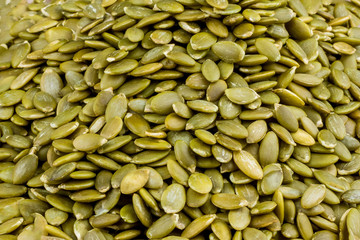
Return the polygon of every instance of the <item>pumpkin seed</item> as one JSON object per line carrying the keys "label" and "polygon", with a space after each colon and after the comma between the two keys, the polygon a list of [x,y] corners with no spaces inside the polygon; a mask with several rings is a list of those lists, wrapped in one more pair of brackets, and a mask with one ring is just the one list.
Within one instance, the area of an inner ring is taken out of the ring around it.
{"label": "pumpkin seed", "polygon": [[0,140],[3,144],[0,151],[0,239],[133,239],[145,236],[150,239],[269,239],[274,238],[301,239],[359,239],[358,209],[359,133],[360,80],[357,52],[360,37],[357,0],[342,3],[316,0],[264,1],[191,0],[65,1],[48,3],[14,0],[0,3]]}

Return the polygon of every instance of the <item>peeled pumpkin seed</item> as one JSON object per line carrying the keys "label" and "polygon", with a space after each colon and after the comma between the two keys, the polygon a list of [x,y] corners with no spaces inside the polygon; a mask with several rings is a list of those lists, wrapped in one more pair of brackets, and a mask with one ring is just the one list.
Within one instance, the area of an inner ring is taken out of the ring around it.
{"label": "peeled pumpkin seed", "polygon": [[0,140],[3,144],[0,150],[0,239],[133,239],[137,238],[170,239],[356,239],[360,237],[358,226],[359,131],[358,127],[360,90],[357,50],[360,36],[357,12],[360,5],[356,0],[344,2],[298,0],[282,1],[164,0],[153,2],[146,0],[116,1],[112,0],[29,2],[16,0],[0,3]]}
{"label": "peeled pumpkin seed", "polygon": [[167,58],[177,64],[185,66],[194,66],[196,62],[195,61],[195,60],[185,53],[178,51],[172,51],[164,55],[167,57]]}
{"label": "peeled pumpkin seed", "polygon": [[229,99],[231,101],[237,104],[248,104],[253,102],[260,97],[259,96],[254,90],[247,88],[242,88],[244,87],[240,88],[232,88],[225,90],[225,94]]}
{"label": "peeled pumpkin seed", "polygon": [[[242,230],[246,228],[250,223],[251,217],[249,209],[246,207],[241,207],[241,208],[234,210],[230,210],[228,216],[230,225],[236,230]],[[238,221],[238,219],[242,219],[242,221]]]}
{"label": "peeled pumpkin seed", "polygon": [[185,189],[182,185],[178,184],[175,183],[170,185],[166,188],[162,194],[161,199],[161,205],[165,212],[168,213],[176,213],[181,211],[185,205],[186,197]]}
{"label": "peeled pumpkin seed", "polygon": [[10,233],[16,229],[23,223],[24,219],[21,217],[17,217],[19,218],[14,218],[9,220],[5,222],[0,225],[0,234],[3,234]]}
{"label": "peeled pumpkin seed", "polygon": [[121,182],[121,184],[120,188],[122,193],[126,194],[130,194],[135,192],[140,189],[145,185],[148,180],[149,176],[149,170],[145,169],[138,169],[125,175]]}
{"label": "peeled pumpkin seed", "polygon": [[212,223],[215,219],[216,215],[215,214],[211,214],[209,215],[204,215],[196,219],[189,224],[184,230],[182,234],[182,237],[189,238],[193,237],[199,234],[200,233]]}
{"label": "peeled pumpkin seed", "polygon": [[247,240],[250,239],[255,238],[263,240],[263,239],[267,239],[266,234],[261,231],[255,228],[246,228],[245,230],[244,228],[243,239]]}
{"label": "peeled pumpkin seed", "polygon": [[235,194],[229,193],[221,193],[217,194],[214,194],[211,198],[211,202],[216,206],[220,207],[220,206],[225,209],[230,210],[237,209],[245,206],[249,203],[246,200],[239,196]]}
{"label": "peeled pumpkin seed", "polygon": [[189,187],[195,191],[202,194],[209,193],[211,190],[213,186],[212,185],[211,179],[206,175],[201,173],[194,173],[192,174],[191,174],[188,180]]}
{"label": "peeled pumpkin seed", "polygon": [[177,221],[178,223],[179,216],[175,214],[165,214],[152,224],[148,229],[146,233],[146,236],[150,238],[161,238],[166,236],[175,228]]}
{"label": "peeled pumpkin seed", "polygon": [[263,175],[263,171],[260,165],[254,157],[248,152],[244,150],[239,150],[241,151],[234,152],[233,156],[236,164],[240,169],[245,174],[251,178],[256,179],[262,179]]}
{"label": "peeled pumpkin seed", "polygon": [[21,101],[21,99],[25,93],[23,90],[11,90],[3,92],[0,95],[0,105],[1,107],[5,107],[14,105],[19,102]]}
{"label": "peeled pumpkin seed", "polygon": [[276,46],[270,41],[268,39],[264,38],[257,38],[255,42],[255,45],[258,52],[263,55],[267,57],[270,61],[275,62],[279,61],[280,59],[280,53]]}
{"label": "peeled pumpkin seed", "polygon": [[222,42],[218,42],[214,44],[211,48],[215,55],[217,55],[222,61],[230,63],[234,63],[238,62],[242,60],[244,56],[244,50],[237,44],[233,42],[228,41],[224,41]]}
{"label": "peeled pumpkin seed", "polygon": [[13,179],[13,183],[16,184],[22,184],[26,182],[32,178],[36,171],[38,163],[38,158],[35,154],[31,154],[21,158],[17,163],[14,168]]}
{"label": "peeled pumpkin seed", "polygon": [[301,206],[306,209],[314,207],[320,203],[325,197],[326,192],[325,191],[325,185],[311,185],[304,193],[301,199]]}
{"label": "peeled pumpkin seed", "polygon": [[209,49],[212,45],[216,43],[217,38],[212,34],[210,33],[202,32],[194,35],[190,38],[190,42],[192,49],[197,50],[204,50]]}
{"label": "peeled pumpkin seed", "polygon": [[85,134],[81,135],[76,138],[75,138],[73,143],[75,148],[81,151],[93,151],[105,144],[108,141],[103,137],[99,135],[95,134],[88,133],[90,134]]}
{"label": "peeled pumpkin seed", "polygon": [[290,131],[293,132],[297,131],[298,129],[298,121],[293,114],[290,109],[286,106],[278,104],[275,104],[275,115],[279,123]]}
{"label": "peeled pumpkin seed", "polygon": [[173,103],[181,101],[181,99],[179,95],[177,93],[169,91],[165,91],[156,95],[157,96],[153,98],[151,102],[151,109],[157,113],[162,114],[169,114],[172,110],[172,105]]}
{"label": "peeled pumpkin seed", "polygon": [[248,135],[246,139],[247,143],[252,144],[250,143],[255,143],[259,142],[265,137],[267,130],[267,126],[265,121],[263,120],[257,120],[250,124],[247,129],[248,133]]}
{"label": "peeled pumpkin seed", "polygon": [[326,185],[329,189],[334,191],[337,192],[343,192],[347,189],[346,188],[345,182],[342,181],[329,173],[322,170],[318,170],[314,172],[314,175],[318,181]]}

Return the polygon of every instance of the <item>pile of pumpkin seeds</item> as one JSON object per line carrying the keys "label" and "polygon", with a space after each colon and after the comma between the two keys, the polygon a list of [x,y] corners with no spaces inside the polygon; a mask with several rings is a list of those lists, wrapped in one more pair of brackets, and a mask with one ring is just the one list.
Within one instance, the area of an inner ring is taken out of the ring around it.
{"label": "pile of pumpkin seeds", "polygon": [[360,1],[324,0],[66,0],[45,1],[5,0],[0,3],[0,240],[58,240],[62,239],[95,240],[150,239],[181,240],[189,239],[252,240],[288,239],[321,240],[360,240],[360,70]]}

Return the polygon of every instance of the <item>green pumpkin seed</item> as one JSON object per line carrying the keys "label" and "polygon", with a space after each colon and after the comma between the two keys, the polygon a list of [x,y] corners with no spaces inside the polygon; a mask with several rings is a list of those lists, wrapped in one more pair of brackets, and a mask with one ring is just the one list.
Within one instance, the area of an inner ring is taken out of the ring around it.
{"label": "green pumpkin seed", "polygon": [[18,228],[23,223],[24,219],[25,218],[19,217],[18,218],[14,218],[9,220],[5,222],[0,225],[0,234],[5,234],[10,233]]}
{"label": "green pumpkin seed", "polygon": [[308,217],[303,213],[299,213],[297,216],[297,225],[301,236],[305,239],[311,239],[311,238],[313,234],[313,229],[310,222]]}
{"label": "green pumpkin seed", "polygon": [[202,65],[201,70],[204,77],[210,82],[214,82],[218,80],[219,80],[220,76],[220,70],[216,64],[215,62],[210,59],[207,59]]}
{"label": "green pumpkin seed", "polygon": [[331,190],[338,192],[343,192],[346,190],[346,186],[344,182],[334,176],[329,173],[322,170],[315,170],[314,173],[315,178],[319,180],[318,181],[324,184]]}
{"label": "green pumpkin seed", "polygon": [[277,137],[275,133],[273,132],[268,132],[264,137],[260,145],[259,152],[259,160],[261,165],[264,166],[269,165],[267,164],[275,163],[278,157],[279,151],[279,142]]}
{"label": "green pumpkin seed", "polygon": [[3,107],[11,106],[16,104],[21,101],[22,98],[25,93],[23,90],[10,90],[5,92],[4,92],[0,94],[0,106]]}
{"label": "green pumpkin seed", "polygon": [[326,188],[325,185],[317,185],[313,184],[315,185],[310,185],[309,187],[304,193],[301,199],[301,206],[306,209],[308,209],[314,207],[320,203],[325,197],[326,192],[325,189]]}
{"label": "green pumpkin seed", "polygon": [[58,195],[55,194],[51,195],[52,194],[46,196],[46,198],[47,202],[56,208],[65,212],[73,213],[72,212],[72,208],[74,204],[74,202],[68,198]]}
{"label": "green pumpkin seed", "polygon": [[234,29],[233,34],[237,37],[243,39],[245,39],[251,37],[254,32],[255,28],[253,24],[249,23],[244,23],[240,24]]}
{"label": "green pumpkin seed", "polygon": [[256,239],[263,240],[267,239],[266,235],[261,231],[255,228],[252,228],[248,227],[244,229],[243,234],[243,239],[248,240],[249,238],[249,240],[255,237]]}
{"label": "green pumpkin seed", "polygon": [[251,178],[256,179],[261,179],[263,176],[263,172],[261,168],[259,163],[257,161],[249,152],[243,150],[239,150],[241,151],[234,152],[233,156],[236,164],[240,169],[244,173]]}
{"label": "green pumpkin seed", "polygon": [[269,239],[274,238],[301,239],[354,239],[359,238],[357,200],[357,174],[360,168],[358,130],[360,84],[356,51],[359,40],[358,0],[342,3],[315,0],[265,1],[248,0],[237,3],[224,0],[168,0],[152,2],[148,0],[132,0],[128,2],[109,0],[87,2],[25,3],[15,0],[0,6],[0,80],[0,128],[2,147],[0,151],[0,216],[1,239],[93,239],[134,239],[143,236],[153,239]]}
{"label": "green pumpkin seed", "polygon": [[101,155],[92,154],[88,154],[87,157],[87,159],[93,163],[98,166],[112,171],[116,171],[120,166],[114,161],[111,159]]}
{"label": "green pumpkin seed", "polygon": [[[185,189],[182,185],[178,184],[175,183],[168,186],[164,191],[161,197],[161,205],[165,212],[168,213],[175,213],[179,212],[184,208],[186,201],[186,194]],[[173,200],[176,199],[176,201]]]}
{"label": "green pumpkin seed", "polygon": [[196,219],[189,224],[184,230],[181,236],[186,238],[190,238],[195,236],[202,232],[204,230],[209,226],[210,226],[213,221],[215,220],[216,216],[215,214],[211,214],[209,215],[204,215]]}
{"label": "green pumpkin seed", "polygon": [[225,94],[229,99],[231,101],[237,104],[248,104],[254,102],[257,98],[258,100],[259,96],[254,90],[247,88],[231,88],[226,90],[225,89]]}
{"label": "green pumpkin seed", "polygon": [[73,140],[74,147],[80,151],[93,151],[105,144],[107,141],[105,138],[99,135],[90,133],[88,134],[84,134],[77,137]]}
{"label": "green pumpkin seed", "polygon": [[165,214],[153,223],[148,229],[145,235],[149,238],[161,238],[166,236],[171,232],[173,231],[176,226],[177,221],[178,223],[179,216],[175,214]]}
{"label": "green pumpkin seed", "polygon": [[52,209],[48,209],[45,213],[45,217],[48,223],[49,222],[51,225],[58,226],[66,221],[68,217],[68,215],[67,213],[62,211],[55,208],[50,208]]}
{"label": "green pumpkin seed", "polygon": [[110,64],[105,70],[105,73],[111,75],[118,75],[130,72],[133,70],[138,66],[138,62],[136,60],[130,59],[124,59],[119,62]]}
{"label": "green pumpkin seed", "polygon": [[[236,230],[244,230],[250,223],[251,219],[250,210],[246,207],[241,207],[241,208],[234,210],[230,210],[228,216],[230,225]],[[238,219],[242,219],[242,221],[238,221]]]}
{"label": "green pumpkin seed", "polygon": [[97,191],[92,189],[87,189],[89,190],[83,190],[70,194],[70,199],[72,199],[73,201],[82,202],[86,202],[84,203],[90,202],[94,202],[102,199],[106,197],[106,195],[101,193]]}
{"label": "green pumpkin seed", "polygon": [[215,55],[217,55],[222,61],[230,63],[234,63],[238,62],[242,60],[244,56],[244,51],[238,44],[228,41],[221,41],[223,42],[218,42],[214,44],[211,48]]}
{"label": "green pumpkin seed", "polygon": [[280,53],[276,46],[270,41],[268,39],[264,38],[257,38],[255,42],[255,44],[257,51],[261,54],[265,56],[271,61],[276,62],[280,60]]}
{"label": "green pumpkin seed", "polygon": [[177,181],[179,183],[186,186],[188,185],[188,181],[189,175],[181,166],[180,164],[173,160],[169,160],[167,163],[167,168],[171,177]]}
{"label": "green pumpkin seed", "polygon": [[122,179],[120,188],[122,193],[126,194],[130,194],[135,192],[142,188],[145,185],[149,178],[149,170],[147,169],[140,169],[133,171],[124,176],[123,181]]}
{"label": "green pumpkin seed", "polygon": [[209,193],[211,190],[213,186],[212,185],[211,179],[206,175],[201,173],[195,173],[191,174],[188,180],[189,187],[193,190],[197,192],[202,194]]}
{"label": "green pumpkin seed", "polygon": [[13,179],[13,183],[16,184],[22,184],[26,182],[31,179],[34,175],[36,171],[38,164],[38,159],[36,155],[32,154],[23,157],[17,162],[14,168]]}
{"label": "green pumpkin seed", "polygon": [[190,57],[190,56],[185,53],[177,51],[172,51],[164,55],[170,60],[176,63],[177,64],[185,66],[194,66],[196,62],[195,61],[195,60]]}
{"label": "green pumpkin seed", "polygon": [[211,197],[211,201],[215,206],[220,207],[224,209],[231,210],[238,209],[247,205],[248,203],[246,200],[239,196],[234,194],[228,193],[218,193],[220,194],[215,194]]}
{"label": "green pumpkin seed", "polygon": [[267,130],[267,125],[265,121],[263,120],[257,120],[250,124],[247,128],[248,133],[248,137],[246,139],[247,143],[252,144],[250,143],[255,143],[259,142],[265,137]]}
{"label": "green pumpkin seed", "polygon": [[6,137],[6,143],[13,147],[17,148],[26,149],[24,148],[29,148],[31,145],[31,141],[27,138],[23,136],[19,135],[11,135]]}

